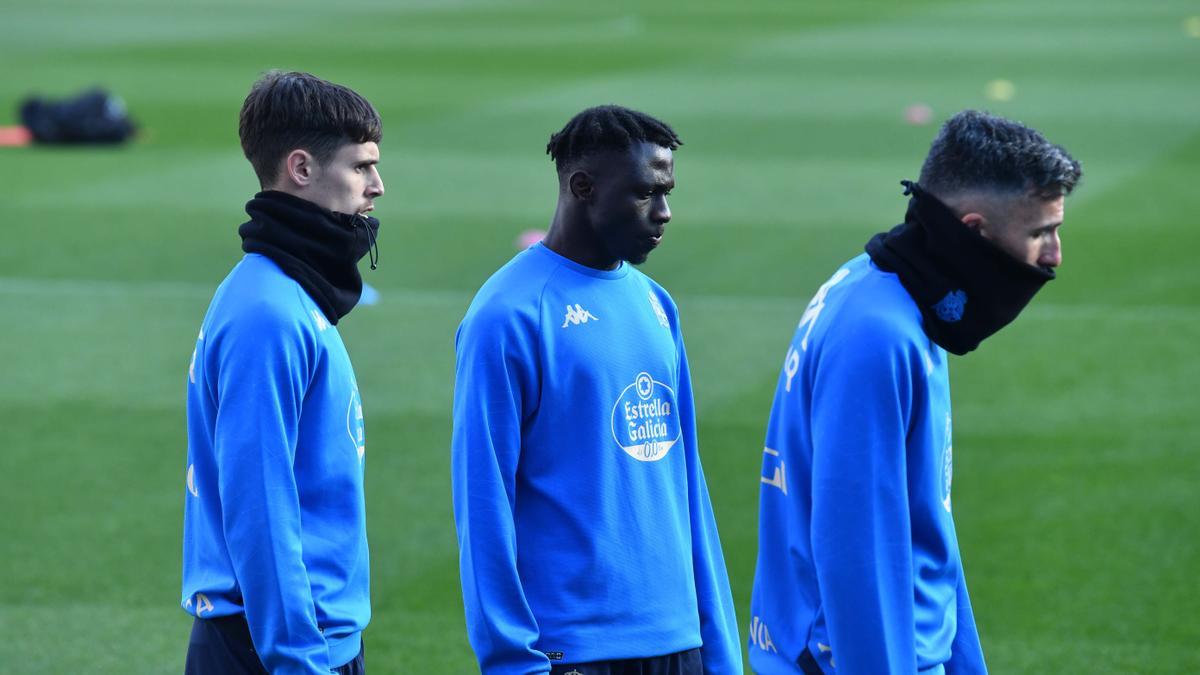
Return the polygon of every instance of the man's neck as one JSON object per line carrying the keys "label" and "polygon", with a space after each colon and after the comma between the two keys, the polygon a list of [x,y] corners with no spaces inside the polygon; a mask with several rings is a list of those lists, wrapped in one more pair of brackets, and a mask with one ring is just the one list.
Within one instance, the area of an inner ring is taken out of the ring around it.
{"label": "man's neck", "polygon": [[573,215],[571,209],[564,207],[560,202],[543,243],[550,250],[576,263],[598,270],[612,270],[618,267],[620,260],[612,258],[604,249],[602,244],[585,222]]}

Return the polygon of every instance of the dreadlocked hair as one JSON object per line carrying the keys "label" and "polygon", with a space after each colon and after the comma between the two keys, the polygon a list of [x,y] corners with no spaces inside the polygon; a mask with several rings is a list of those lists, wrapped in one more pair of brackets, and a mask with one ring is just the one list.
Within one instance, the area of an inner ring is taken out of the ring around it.
{"label": "dreadlocked hair", "polygon": [[546,151],[556,165],[557,170],[562,173],[576,162],[591,153],[599,151],[624,151],[637,142],[649,142],[671,150],[677,149],[683,143],[668,124],[646,114],[616,105],[604,105],[586,109],[576,115],[558,132],[551,135]]}

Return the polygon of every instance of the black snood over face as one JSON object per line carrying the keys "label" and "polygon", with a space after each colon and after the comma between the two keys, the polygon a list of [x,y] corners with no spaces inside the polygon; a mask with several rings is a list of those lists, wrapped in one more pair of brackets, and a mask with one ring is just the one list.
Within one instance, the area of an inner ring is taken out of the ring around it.
{"label": "black snood over face", "polygon": [[1046,282],[1056,278],[1053,270],[1029,265],[1013,257],[961,222],[946,205],[915,183],[902,181],[911,197],[904,222],[888,232],[875,235],[864,247],[875,264],[884,271],[896,273],[904,287],[917,303],[924,318],[924,330],[931,340],[951,353],[962,355],[974,350],[981,342],[1014,320]]}
{"label": "black snood over face", "polygon": [[[347,214],[330,211],[306,200],[278,191],[263,191],[247,203],[246,211],[252,219],[240,226],[239,233],[243,240],[242,249],[248,253],[259,253],[269,258],[308,293],[331,324],[336,325],[359,301],[362,290],[362,280],[357,264],[370,250],[375,241],[379,226],[378,219],[357,214]],[[373,270],[377,260],[376,255],[371,262]]]}

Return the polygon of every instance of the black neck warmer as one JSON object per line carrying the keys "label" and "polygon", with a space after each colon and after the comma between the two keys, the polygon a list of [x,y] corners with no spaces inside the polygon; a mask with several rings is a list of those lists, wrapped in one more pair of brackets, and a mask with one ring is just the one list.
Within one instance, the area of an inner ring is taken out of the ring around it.
{"label": "black neck warmer", "polygon": [[883,270],[896,273],[904,287],[917,303],[924,318],[924,330],[932,341],[952,353],[962,355],[974,350],[980,343],[1016,318],[1045,282],[1056,278],[1053,270],[1028,265],[1016,259],[963,224],[945,204],[913,182],[902,181],[911,197],[904,222],[888,232],[875,235],[864,247],[876,265]]}
{"label": "black neck warmer", "polygon": [[[306,200],[278,191],[263,191],[245,205],[251,220],[240,226],[239,233],[243,240],[242,249],[248,253],[259,253],[271,259],[289,276],[299,283],[314,301],[330,323],[336,325],[339,319],[349,313],[361,298],[362,280],[356,263],[374,246],[379,223],[376,218],[330,211]],[[378,257],[372,255],[371,268],[375,269]]]}

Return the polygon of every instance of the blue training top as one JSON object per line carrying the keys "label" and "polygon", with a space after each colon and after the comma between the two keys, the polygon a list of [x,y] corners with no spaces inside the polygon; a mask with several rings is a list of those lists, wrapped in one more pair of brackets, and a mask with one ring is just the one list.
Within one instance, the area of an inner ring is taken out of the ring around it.
{"label": "blue training top", "polygon": [[469,636],[483,673],[545,673],[554,662],[573,663],[658,656],[701,647],[706,673],[741,673],[742,664],[735,616],[718,535],[697,450],[694,402],[675,303],[661,287],[627,263],[603,272],[573,262],[538,244],[516,256],[481,287],[458,330],[452,461],[454,505],[460,548],[461,577]]}
{"label": "blue training top", "polygon": [[248,253],[218,288],[203,322],[189,369],[187,393],[188,454],[184,527],[182,607],[199,619],[244,613],[259,658],[271,673],[325,673],[356,658],[360,647],[360,633],[370,620],[368,561],[363,484],[364,441],[361,403],[351,363],[339,334],[300,286],[264,256]]}
{"label": "blue training top", "polygon": [[921,312],[895,275],[878,270],[865,254],[852,259],[822,286],[804,313],[785,358],[767,430],[761,478],[759,552],[751,608],[750,661],[757,674],[800,673],[802,658],[826,672],[844,675],[927,672],[986,673],[966,588],[951,512],[950,492],[952,471],[951,414],[946,353],[923,333]]}

